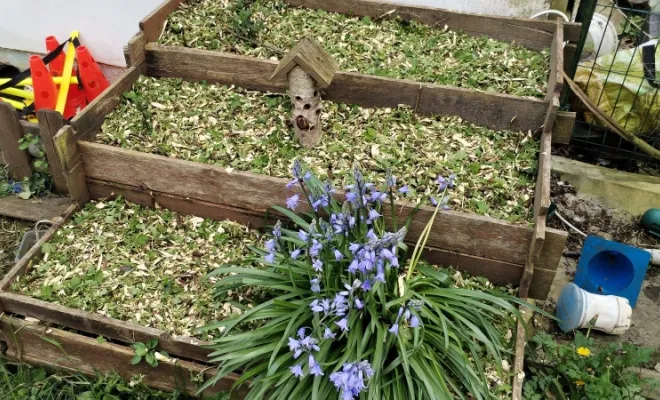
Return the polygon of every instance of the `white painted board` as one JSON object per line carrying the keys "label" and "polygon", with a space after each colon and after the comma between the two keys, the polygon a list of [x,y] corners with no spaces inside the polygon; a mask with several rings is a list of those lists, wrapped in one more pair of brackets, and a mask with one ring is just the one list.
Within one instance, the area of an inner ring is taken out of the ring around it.
{"label": "white painted board", "polygon": [[0,48],[5,48],[28,52],[45,53],[45,38],[50,35],[54,35],[61,41],[66,39],[72,30],[80,30],[80,42],[88,47],[97,61],[107,64],[122,67],[126,66],[122,48],[139,30],[139,22],[162,2],[161,0],[2,0],[2,22],[0,26]]}

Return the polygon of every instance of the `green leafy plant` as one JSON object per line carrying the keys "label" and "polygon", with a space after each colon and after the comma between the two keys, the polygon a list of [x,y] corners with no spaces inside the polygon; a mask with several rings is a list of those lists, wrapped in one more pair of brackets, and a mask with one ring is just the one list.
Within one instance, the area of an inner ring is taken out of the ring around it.
{"label": "green leafy plant", "polygon": [[644,381],[633,367],[638,367],[650,361],[653,350],[628,343],[611,343],[600,345],[587,335],[576,332],[573,342],[563,344],[558,342],[548,333],[539,333],[530,341],[527,351],[528,368],[531,376],[527,376],[524,386],[524,398],[530,400],[555,399],[595,400],[610,399],[633,400],[642,400],[641,388]]}
{"label": "green leafy plant", "polygon": [[[236,317],[208,325],[202,329],[224,332],[222,336],[213,341],[211,361],[219,364],[219,370],[206,387],[233,372],[242,372],[234,387],[250,381],[250,392],[245,399],[263,399],[267,392],[270,399],[436,399],[440,398],[491,399],[499,389],[489,381],[486,370],[506,380],[501,361],[507,351],[502,326],[512,326],[519,315],[515,304],[524,304],[512,295],[492,290],[473,290],[453,286],[451,272],[430,266],[419,260],[435,216],[447,207],[448,190],[454,187],[455,176],[437,178],[435,195],[429,199],[436,208],[406,266],[406,247],[403,241],[412,220],[412,213],[403,225],[398,222],[393,199],[394,192],[407,193],[408,186],[396,187],[396,178],[388,174],[383,188],[366,182],[357,167],[353,171],[353,181],[341,203],[329,182],[321,182],[296,161],[293,168],[293,179],[286,187],[299,189],[286,201],[287,208],[273,207],[296,225],[296,229],[287,229],[278,221],[264,249],[252,248],[255,256],[219,267],[209,275],[223,277],[216,282],[216,296],[221,299],[239,288],[267,288],[272,298]],[[308,213],[295,213],[306,201]],[[386,225],[383,214],[391,215],[391,226]],[[252,330],[239,330],[246,324],[255,324]]]}
{"label": "green leafy plant", "polygon": [[[152,390],[144,386],[140,377],[135,377],[129,381],[123,379],[114,373],[92,377],[87,377],[80,374],[66,374],[50,373],[42,368],[36,368],[25,365],[9,365],[0,357],[0,399],[5,400],[122,400],[126,399],[137,400],[183,400],[191,398],[177,390],[171,393]],[[228,400],[227,395],[223,393],[213,397],[202,397],[205,399]]]}
{"label": "green leafy plant", "polygon": [[157,367],[159,363],[159,359],[167,358],[170,356],[166,353],[161,351],[159,352],[155,350],[158,344],[158,339],[152,339],[145,343],[137,342],[131,345],[135,351],[135,355],[131,361],[131,365],[136,365],[141,362],[143,358],[149,365],[153,367]]}

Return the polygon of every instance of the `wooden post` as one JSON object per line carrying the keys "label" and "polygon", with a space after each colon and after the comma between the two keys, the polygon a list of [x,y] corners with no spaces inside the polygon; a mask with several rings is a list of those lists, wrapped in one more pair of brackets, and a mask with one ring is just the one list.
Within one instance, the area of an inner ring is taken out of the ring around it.
{"label": "wooden post", "polygon": [[73,128],[70,126],[65,126],[55,136],[53,140],[60,164],[60,168],[62,172],[70,196],[79,207],[83,207],[90,199],[90,197],[87,185],[82,161],[79,153]]}
{"label": "wooden post", "polygon": [[64,177],[60,161],[54,145],[53,138],[57,133],[65,124],[63,117],[59,112],[51,110],[39,110],[37,116],[40,130],[41,144],[46,155],[56,192],[64,194],[68,192],[66,181]]}
{"label": "wooden post", "polygon": [[31,177],[33,171],[29,155],[27,150],[19,150],[18,140],[23,137],[23,129],[14,108],[7,103],[0,101],[0,147],[5,164],[8,168],[10,178],[16,180],[20,180]]}

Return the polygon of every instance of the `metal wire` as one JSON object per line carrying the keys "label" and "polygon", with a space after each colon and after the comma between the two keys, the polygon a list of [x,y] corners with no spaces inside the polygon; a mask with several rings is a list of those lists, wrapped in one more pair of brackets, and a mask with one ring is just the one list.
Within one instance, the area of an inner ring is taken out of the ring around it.
{"label": "metal wire", "polygon": [[[641,6],[621,7],[612,2],[608,5],[587,5],[584,10],[579,10],[577,21],[588,27],[596,12],[607,18],[606,29],[610,26],[614,16],[625,18],[614,53],[610,54],[612,61],[607,65],[597,64],[596,60],[606,54],[601,54],[607,35],[603,34],[601,40],[593,46],[595,52],[594,61],[574,60],[572,69],[583,74],[586,68],[589,74],[583,88],[586,93],[591,93],[590,86],[601,85],[602,89],[597,99],[592,99],[601,108],[606,101],[610,102],[611,110],[608,114],[613,118],[616,111],[627,110],[627,115],[621,117],[620,124],[626,129],[630,129],[640,138],[656,148],[660,148],[660,113],[651,113],[660,90],[653,88],[653,92],[641,90],[648,82],[644,74],[636,91],[630,88],[633,77],[630,73],[636,57],[641,58],[641,48],[637,47],[652,38],[647,29],[652,14],[651,10],[645,9]],[[587,119],[583,113],[578,113],[570,144],[595,158],[622,160],[636,160],[659,167],[658,162],[640,151],[637,147],[626,141],[600,124],[596,118]],[[644,115],[638,114],[638,127],[631,123],[634,107],[645,105],[650,96],[651,100]],[[630,59],[626,68],[622,70],[621,61],[617,57],[622,50],[630,53]],[[621,85],[614,97],[611,89],[614,78]],[[571,96],[564,96],[563,108],[570,108]],[[577,49],[583,49],[589,35],[583,35],[582,42],[577,44]],[[623,96],[624,90],[634,94],[632,100],[628,94]],[[634,79],[639,79],[640,71],[635,71]],[[606,95],[606,88],[609,84],[610,90]],[[660,72],[660,64],[655,67]],[[628,81],[628,89],[623,87]],[[660,82],[656,76],[655,82]]]}

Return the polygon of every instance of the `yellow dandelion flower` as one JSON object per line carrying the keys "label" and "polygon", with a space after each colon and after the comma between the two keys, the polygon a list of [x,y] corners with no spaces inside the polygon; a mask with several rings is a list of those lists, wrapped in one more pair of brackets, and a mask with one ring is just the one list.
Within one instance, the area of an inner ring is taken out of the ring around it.
{"label": "yellow dandelion flower", "polygon": [[583,386],[585,385],[585,381],[581,380],[576,380],[575,383],[577,386]]}
{"label": "yellow dandelion flower", "polygon": [[577,349],[577,354],[584,357],[587,357],[591,355],[591,351],[588,348],[584,347],[580,347],[578,348]]}

